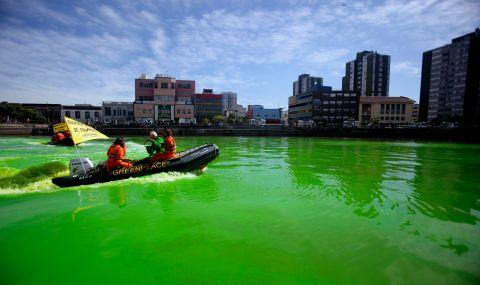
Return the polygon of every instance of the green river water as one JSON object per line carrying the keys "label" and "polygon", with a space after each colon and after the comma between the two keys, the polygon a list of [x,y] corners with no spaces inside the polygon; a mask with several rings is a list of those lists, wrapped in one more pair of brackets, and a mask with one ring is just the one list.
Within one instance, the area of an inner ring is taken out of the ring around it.
{"label": "green river water", "polygon": [[[446,143],[400,142],[307,138],[177,137],[179,150],[210,142],[219,145],[222,154],[201,174],[169,173],[102,184],[61,189],[50,183],[52,176],[67,174],[68,160],[76,157],[74,148],[43,145],[49,138],[1,137],[0,145],[0,284],[480,284],[480,146]],[[93,141],[78,146],[80,153],[96,162],[103,160],[110,141]],[[140,158],[144,156],[143,138],[137,137],[127,141],[127,157]]]}

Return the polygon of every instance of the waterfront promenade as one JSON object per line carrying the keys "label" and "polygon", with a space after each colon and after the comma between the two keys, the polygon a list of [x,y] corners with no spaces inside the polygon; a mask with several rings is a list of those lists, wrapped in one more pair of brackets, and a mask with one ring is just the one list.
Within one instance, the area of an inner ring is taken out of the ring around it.
{"label": "waterfront promenade", "polygon": [[[186,127],[170,126],[175,135],[186,136],[261,136],[284,137],[334,137],[378,139],[442,141],[452,141],[474,143],[480,143],[479,128],[454,128],[450,129],[434,128],[325,128],[299,129],[275,127],[254,127],[242,126],[217,128],[211,127]],[[0,125],[0,135],[51,135],[48,125],[35,125],[20,124],[16,125]],[[96,128],[103,133],[113,136],[118,135],[147,135],[151,129],[161,129],[162,127],[149,126],[141,127],[100,126]]]}

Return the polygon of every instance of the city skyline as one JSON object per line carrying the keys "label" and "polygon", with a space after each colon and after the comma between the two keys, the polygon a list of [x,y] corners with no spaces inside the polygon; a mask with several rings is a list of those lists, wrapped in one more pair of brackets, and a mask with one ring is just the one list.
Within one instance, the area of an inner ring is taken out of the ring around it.
{"label": "city skyline", "polygon": [[70,104],[87,103],[98,105],[102,101],[131,101],[134,96],[133,81],[142,73],[148,73],[151,78],[157,73],[167,73],[178,78],[196,80],[198,92],[207,87],[219,92],[230,91],[238,93],[238,104],[259,104],[269,107],[287,107],[292,83],[299,74],[307,73],[320,77],[336,90],[341,88],[346,63],[362,50],[374,50],[391,56],[390,96],[406,96],[419,102],[422,52],[448,44],[450,40],[474,30],[480,24],[480,3],[466,1],[385,1],[346,3],[339,1],[321,2],[313,1],[281,1],[274,3],[253,4],[234,1],[188,1],[184,2],[160,1],[156,3],[136,4],[113,1],[100,3],[89,1],[78,3],[21,2],[3,1],[0,7],[0,49],[0,96],[2,101]]}

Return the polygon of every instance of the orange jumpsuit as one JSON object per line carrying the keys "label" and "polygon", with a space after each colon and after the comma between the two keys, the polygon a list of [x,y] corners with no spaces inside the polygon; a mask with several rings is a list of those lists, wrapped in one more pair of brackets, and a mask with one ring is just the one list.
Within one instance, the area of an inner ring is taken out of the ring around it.
{"label": "orange jumpsuit", "polygon": [[117,144],[112,144],[108,150],[107,153],[108,158],[106,162],[106,167],[107,171],[110,171],[117,167],[126,167],[128,168],[133,166],[132,164],[128,162],[123,160],[126,153],[126,148],[124,145],[123,147]]}
{"label": "orange jumpsuit", "polygon": [[175,157],[176,147],[176,143],[173,137],[172,136],[168,136],[165,140],[163,144],[164,150],[164,152],[155,154],[150,161],[154,162],[159,161],[164,161]]}
{"label": "orange jumpsuit", "polygon": [[65,137],[62,133],[58,133],[54,135],[52,139],[52,142],[55,143],[56,143],[66,138]]}

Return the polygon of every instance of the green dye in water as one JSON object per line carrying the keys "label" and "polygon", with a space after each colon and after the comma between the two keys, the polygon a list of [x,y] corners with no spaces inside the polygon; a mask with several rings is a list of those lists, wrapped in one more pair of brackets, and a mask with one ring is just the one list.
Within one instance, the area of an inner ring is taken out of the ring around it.
{"label": "green dye in water", "polygon": [[[76,157],[75,149],[42,145],[48,138],[0,137],[0,161],[2,165],[0,181],[0,284],[303,284],[480,284],[480,175],[480,146],[448,143],[402,142],[307,138],[177,137],[179,150],[206,143],[216,143],[222,154],[200,175],[185,173],[166,173],[109,183],[61,189],[48,182],[52,176],[65,174],[68,161]],[[80,154],[97,162],[103,160],[110,141],[95,141],[79,145]],[[144,137],[134,137],[127,141],[127,158],[141,158],[146,155],[143,145]]]}

